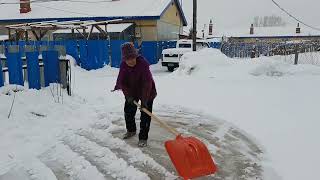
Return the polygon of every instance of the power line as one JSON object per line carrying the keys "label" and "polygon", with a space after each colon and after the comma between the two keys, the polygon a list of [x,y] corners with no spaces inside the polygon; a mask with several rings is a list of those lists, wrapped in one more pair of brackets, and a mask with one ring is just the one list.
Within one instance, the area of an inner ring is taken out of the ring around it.
{"label": "power line", "polygon": [[273,3],[284,12],[292,18],[298,22],[310,28],[315,30],[320,31],[320,28],[315,27],[308,24],[297,18],[293,15],[283,8],[276,2],[274,1],[276,0],[272,0]]}

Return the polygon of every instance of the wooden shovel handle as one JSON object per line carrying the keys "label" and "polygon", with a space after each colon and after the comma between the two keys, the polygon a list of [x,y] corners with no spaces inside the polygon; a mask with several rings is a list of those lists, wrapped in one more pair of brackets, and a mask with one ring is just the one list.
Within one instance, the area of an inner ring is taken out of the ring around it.
{"label": "wooden shovel handle", "polygon": [[160,124],[160,126],[168,130],[168,131],[176,136],[180,135],[180,133],[175,129],[171,127],[166,123],[158,118],[145,108],[142,108],[140,104],[135,101],[134,100],[134,104],[140,109],[151,117]]}

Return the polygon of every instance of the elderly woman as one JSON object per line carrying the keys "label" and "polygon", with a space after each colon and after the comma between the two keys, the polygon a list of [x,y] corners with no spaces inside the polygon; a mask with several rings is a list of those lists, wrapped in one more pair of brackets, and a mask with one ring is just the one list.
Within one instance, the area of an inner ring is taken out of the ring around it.
{"label": "elderly woman", "polygon": [[[124,43],[121,47],[122,56],[122,60],[116,84],[114,90],[122,90],[125,97],[124,113],[126,125],[127,132],[124,134],[123,139],[128,139],[136,134],[136,130],[135,115],[137,110],[137,106],[132,102],[141,100],[141,106],[147,109],[152,112],[153,101],[157,94],[156,90],[155,83],[149,68],[149,64],[146,59],[142,56],[138,54],[132,43]],[[148,135],[150,127],[151,117],[142,111],[141,110],[139,139],[138,146],[143,147],[147,146]]]}

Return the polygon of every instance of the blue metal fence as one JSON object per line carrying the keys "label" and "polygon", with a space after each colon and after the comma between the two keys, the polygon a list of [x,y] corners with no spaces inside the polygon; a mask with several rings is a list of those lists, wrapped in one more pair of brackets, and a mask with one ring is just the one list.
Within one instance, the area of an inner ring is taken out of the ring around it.
{"label": "blue metal fence", "polygon": [[159,59],[158,52],[159,48],[158,50],[158,43],[153,41],[148,41],[146,42],[142,42],[141,46],[142,50],[142,55],[148,60],[150,64],[155,64],[157,63]]}
{"label": "blue metal fence", "polygon": [[[50,83],[55,83],[60,82],[59,71],[59,53],[53,48],[57,45],[64,46],[67,54],[71,55],[81,67],[88,70],[101,68],[106,65],[111,63],[111,67],[119,67],[121,62],[121,45],[128,41],[118,40],[113,40],[109,41],[105,40],[76,40],[72,41],[35,41],[1,42],[5,47],[5,54],[7,59],[5,67],[8,67],[9,75],[9,83],[23,85],[24,83],[22,67],[24,62],[26,63],[27,67],[29,88],[40,89],[41,87],[40,79],[39,54],[42,54],[44,66],[44,74],[45,86],[49,86]],[[139,52],[148,60],[150,64],[157,64],[161,56],[162,49],[172,48],[176,46],[176,41],[148,41],[142,43],[140,47]],[[15,53],[9,53],[8,48],[13,45],[19,46],[19,52]],[[34,46],[34,52],[25,52],[25,45]],[[0,86],[4,86],[3,75],[0,72]],[[22,56],[26,56],[26,61],[22,61]],[[137,41],[134,46],[138,48]],[[0,65],[0,69],[2,69],[1,64]],[[45,48],[40,48],[44,46]]]}
{"label": "blue metal fence", "polygon": [[58,51],[54,51],[50,50],[48,51],[43,51],[42,53],[44,66],[44,70],[45,84],[46,87],[50,85],[50,83],[59,83],[60,81],[59,61],[58,56]]}
{"label": "blue metal fence", "polygon": [[128,41],[118,40],[112,40],[110,45],[111,51],[111,65],[112,67],[116,67],[119,68],[121,63],[121,44],[125,43],[126,42]]}
{"label": "blue metal fence", "polygon": [[9,52],[6,55],[7,59],[7,63],[9,74],[9,83],[11,84],[24,85],[23,79],[22,66],[21,53],[17,52],[13,53]]}
{"label": "blue metal fence", "polygon": [[28,78],[29,88],[32,89],[38,89],[38,91],[41,87],[40,80],[40,70],[38,56],[39,58],[39,52],[35,51],[37,52],[26,52],[27,66]]}
{"label": "blue metal fence", "polygon": [[[0,87],[4,86],[3,78],[3,74],[1,70],[0,72]],[[2,64],[0,59],[0,68],[2,71]]]}

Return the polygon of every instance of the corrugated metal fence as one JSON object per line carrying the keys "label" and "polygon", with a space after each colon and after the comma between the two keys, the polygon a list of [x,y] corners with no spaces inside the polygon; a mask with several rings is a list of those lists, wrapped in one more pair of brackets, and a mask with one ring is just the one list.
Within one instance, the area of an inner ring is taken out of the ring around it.
{"label": "corrugated metal fence", "polygon": [[[9,84],[14,84],[23,85],[25,80],[29,82],[29,88],[40,89],[41,87],[41,81],[44,81],[44,86],[47,86],[51,83],[56,83],[60,82],[59,61],[60,56],[56,48],[57,46],[63,47],[65,53],[72,56],[81,67],[87,70],[98,69],[106,65],[110,65],[113,67],[119,67],[121,62],[121,45],[127,41],[117,40],[108,41],[104,40],[78,40],[76,41],[34,41],[4,42],[0,42],[0,54],[1,58],[0,69],[8,74]],[[177,41],[165,41],[153,42],[143,42],[139,48],[138,43],[134,43],[136,47],[142,55],[146,57],[150,64],[156,64],[159,60],[163,49],[175,47]],[[4,85],[4,73],[0,73],[0,87]],[[40,75],[40,65],[43,66],[44,76],[42,79]],[[27,51],[31,47],[32,51]],[[27,76],[23,74],[29,74]]]}
{"label": "corrugated metal fence", "polygon": [[[27,80],[30,88],[40,89],[41,80],[39,71],[39,64],[44,65],[44,83],[46,87],[51,83],[55,83],[60,82],[59,69],[59,55],[56,47],[63,47],[65,53],[72,56],[81,67],[87,70],[98,69],[103,67],[106,65],[110,65],[113,67],[119,67],[121,62],[121,45],[127,41],[119,40],[73,40],[71,41],[30,41],[8,42],[0,42],[0,54],[2,54],[0,69],[9,72],[9,83],[23,85],[25,79]],[[139,53],[146,57],[150,64],[157,64],[161,56],[162,49],[173,48],[176,46],[176,41],[143,41],[140,47],[138,47],[138,43],[134,43],[136,48],[139,49]],[[3,73],[0,73],[0,87],[4,85],[3,78],[4,80]],[[28,75],[27,79],[23,74],[23,67],[24,65]],[[212,47],[218,48],[219,45],[215,44],[211,44]],[[33,49],[33,51],[28,51],[26,47]],[[40,54],[43,58],[38,58]]]}

